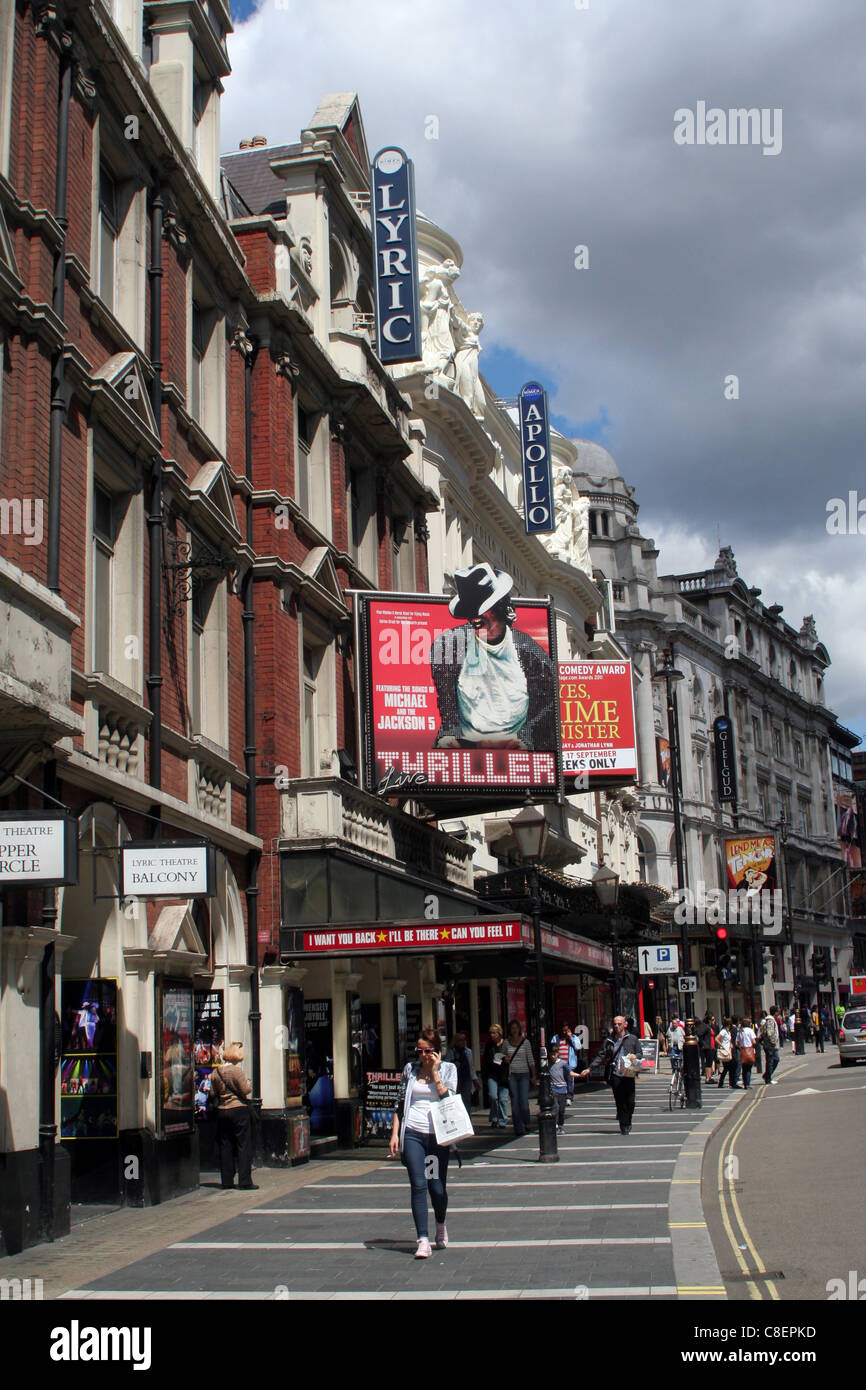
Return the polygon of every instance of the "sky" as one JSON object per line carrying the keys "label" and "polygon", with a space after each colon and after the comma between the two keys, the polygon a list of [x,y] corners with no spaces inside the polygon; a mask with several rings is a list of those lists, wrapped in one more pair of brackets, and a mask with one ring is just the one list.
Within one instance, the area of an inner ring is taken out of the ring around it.
{"label": "sky", "polygon": [[[467,309],[484,313],[481,369],[499,395],[515,395],[526,379],[545,383],[558,429],[603,443],[636,491],[642,531],[658,543],[660,574],[711,566],[721,544],[733,547],[740,575],[797,629],[810,612],[831,655],[826,697],[842,722],[866,738],[866,468],[863,461],[866,384],[866,195],[862,130],[866,109],[866,6],[859,0],[728,0],[725,5],[684,5],[681,0],[550,0],[533,10],[511,0],[266,0],[256,8],[237,4],[222,111],[222,150],[260,131],[274,144],[297,140],[325,93],[358,92],[370,151],[395,142],[414,158],[418,208],[458,239],[465,257],[456,289]],[[750,144],[730,112],[741,107],[764,113]]]}

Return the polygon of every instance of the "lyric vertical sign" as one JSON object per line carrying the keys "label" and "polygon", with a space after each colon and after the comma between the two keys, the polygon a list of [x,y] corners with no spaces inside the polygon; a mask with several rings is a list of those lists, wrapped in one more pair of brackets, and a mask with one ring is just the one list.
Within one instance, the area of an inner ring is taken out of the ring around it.
{"label": "lyric vertical sign", "polygon": [[519,415],[524,491],[524,513],[525,529],[528,534],[554,531],[556,527],[554,513],[547,394],[539,383],[531,382],[524,385],[519,398]]}
{"label": "lyric vertical sign", "polygon": [[421,358],[421,330],[413,164],[402,149],[387,146],[376,155],[371,168],[371,208],[373,236],[377,352],[383,364],[390,365],[415,361]]}

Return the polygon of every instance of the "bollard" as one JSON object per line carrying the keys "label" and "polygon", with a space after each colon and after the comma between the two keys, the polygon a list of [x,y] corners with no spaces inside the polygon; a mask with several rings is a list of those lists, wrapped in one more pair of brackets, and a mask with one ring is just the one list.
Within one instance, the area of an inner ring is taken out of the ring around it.
{"label": "bollard", "polygon": [[689,1017],[686,1021],[683,1054],[683,1076],[686,1099],[686,1108],[695,1109],[702,1108],[700,1048],[695,1033],[695,1019]]}

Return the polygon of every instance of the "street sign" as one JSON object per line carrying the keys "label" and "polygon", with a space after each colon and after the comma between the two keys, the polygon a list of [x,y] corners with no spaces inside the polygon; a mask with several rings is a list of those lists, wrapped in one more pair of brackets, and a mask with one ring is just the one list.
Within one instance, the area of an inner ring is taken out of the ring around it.
{"label": "street sign", "polygon": [[693,975],[682,975],[678,977],[678,992],[683,993],[695,993],[697,990],[697,976]]}
{"label": "street sign", "polygon": [[647,946],[641,945],[638,949],[639,971],[641,975],[670,974],[678,974],[679,966],[679,948],[673,945]]}

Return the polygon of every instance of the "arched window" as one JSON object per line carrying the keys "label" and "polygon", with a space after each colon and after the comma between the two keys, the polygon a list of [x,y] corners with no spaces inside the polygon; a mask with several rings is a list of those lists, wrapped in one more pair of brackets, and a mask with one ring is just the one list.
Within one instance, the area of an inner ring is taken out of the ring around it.
{"label": "arched window", "polygon": [[345,299],[347,292],[348,277],[346,263],[342,250],[334,237],[330,242],[330,296],[332,305],[340,300]]}

